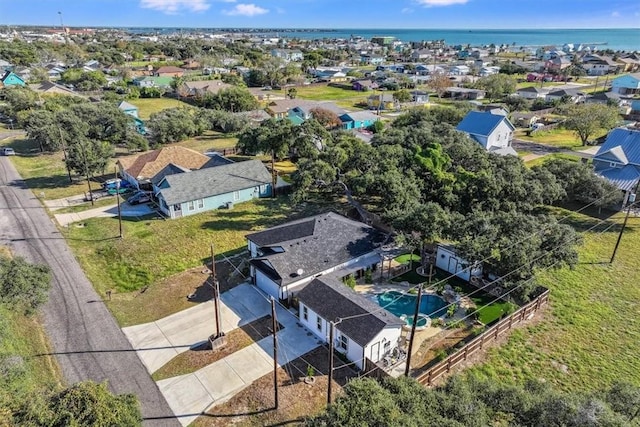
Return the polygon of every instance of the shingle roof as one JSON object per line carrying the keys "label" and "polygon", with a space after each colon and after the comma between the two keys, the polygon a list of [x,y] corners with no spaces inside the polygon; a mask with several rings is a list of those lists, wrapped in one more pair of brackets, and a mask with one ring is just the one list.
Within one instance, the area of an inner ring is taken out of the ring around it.
{"label": "shingle roof", "polygon": [[[270,254],[252,261],[253,265],[269,274],[272,279],[282,285],[288,284],[316,274],[337,266],[363,255],[373,252],[385,240],[385,234],[372,227],[331,212],[286,224],[264,231],[248,235],[247,238],[261,247],[269,247],[278,246],[283,248],[284,252]],[[303,275],[296,274],[299,269],[303,269]],[[269,272],[269,264],[273,270]]]}
{"label": "shingle roof", "polygon": [[330,321],[351,316],[360,316],[358,317],[341,321],[335,328],[361,346],[364,347],[386,327],[391,326],[400,327],[406,323],[391,313],[361,295],[355,292],[335,278],[323,276],[315,279],[301,290],[297,295],[300,301],[323,318]]}
{"label": "shingle roof", "polygon": [[629,163],[640,166],[640,131],[623,128],[616,128],[609,132],[605,141],[594,157],[594,160],[598,160],[599,157],[610,151],[615,147],[620,146]]}
{"label": "shingle roof", "polygon": [[183,168],[193,170],[202,168],[210,159],[209,157],[190,149],[178,146],[165,147],[138,155],[125,157],[118,160],[126,172],[133,177],[139,180],[151,179],[165,167],[172,163]]}
{"label": "shingle roof", "polygon": [[225,83],[219,80],[206,80],[204,81],[193,81],[185,82],[184,85],[188,90],[200,91],[204,91],[209,93],[216,94],[221,90],[230,88],[235,86]]}
{"label": "shingle roof", "polygon": [[166,176],[165,180],[170,187],[161,189],[160,193],[167,204],[171,205],[201,199],[267,184],[271,182],[271,175],[262,162],[258,160],[246,161],[202,169],[190,172]]}
{"label": "shingle roof", "polygon": [[174,66],[163,66],[158,68],[155,72],[158,73],[175,73],[184,72],[185,70],[181,68]]}
{"label": "shingle roof", "polygon": [[535,93],[545,93],[546,91],[534,86],[529,86],[531,87],[527,87],[519,89],[515,92],[525,92],[530,93],[528,92]]}
{"label": "shingle roof", "polygon": [[513,131],[514,127],[505,116],[497,114],[493,114],[490,112],[484,112],[470,111],[456,127],[457,130],[476,135],[489,136],[498,125],[504,120]]}

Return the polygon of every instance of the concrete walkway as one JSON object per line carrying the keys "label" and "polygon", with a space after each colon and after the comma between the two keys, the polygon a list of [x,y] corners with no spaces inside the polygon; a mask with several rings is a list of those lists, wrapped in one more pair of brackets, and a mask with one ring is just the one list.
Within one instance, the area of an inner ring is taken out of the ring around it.
{"label": "concrete walkway", "polygon": [[[202,413],[212,407],[223,403],[261,377],[273,371],[273,337],[266,337],[261,340],[193,373],[171,378],[156,383],[176,416],[183,426],[190,424]],[[282,366],[316,348],[320,343],[314,335],[299,325],[298,320],[293,314],[277,305],[277,321],[285,327],[278,332],[278,365]],[[259,298],[266,302],[261,295]]]}
{"label": "concrete walkway", "polygon": [[[206,341],[211,334],[215,332],[214,307],[212,300],[166,317],[154,322],[123,328],[123,331],[149,372],[153,373],[179,354],[198,344]],[[239,327],[271,313],[270,303],[251,284],[241,284],[222,294],[221,299],[221,308],[222,330],[226,333]]]}

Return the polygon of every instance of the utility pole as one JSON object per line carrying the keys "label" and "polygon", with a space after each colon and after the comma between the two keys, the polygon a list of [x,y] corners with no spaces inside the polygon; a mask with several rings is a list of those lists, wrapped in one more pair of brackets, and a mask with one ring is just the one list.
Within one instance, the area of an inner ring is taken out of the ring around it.
{"label": "utility pole", "polygon": [[327,403],[329,406],[332,402],[332,390],[333,368],[334,364],[333,360],[334,344],[334,328],[335,326],[332,320],[329,324],[329,359],[328,380]]}
{"label": "utility pole", "polygon": [[273,350],[274,370],[273,374],[274,388],[274,402],[275,400],[274,409],[278,410],[279,405],[278,392],[278,386],[277,371],[278,367],[277,356],[277,325],[275,300],[273,296],[271,296],[272,327],[273,333]]}
{"label": "utility pole", "polygon": [[214,246],[212,243],[211,248],[211,258],[212,262],[211,277],[213,289],[213,294],[214,308],[215,314],[214,312],[216,327],[216,333],[213,338],[214,340],[225,335],[220,329],[220,325],[221,319],[220,319],[219,296],[219,283],[217,279],[215,264]]}
{"label": "utility pole", "polygon": [[122,217],[121,213],[120,192],[120,182],[118,179],[117,171],[117,167],[118,166],[114,167],[115,171],[116,187],[117,209],[118,211],[119,231],[119,238],[121,239],[123,238]]}
{"label": "utility pole", "polygon": [[85,148],[82,141],[79,141],[78,144],[81,150],[83,161],[85,176],[86,178],[89,191],[89,196],[91,203],[92,206],[94,206],[94,199],[90,182],[89,171],[87,161],[86,149]]}
{"label": "utility pole", "polygon": [[405,376],[409,377],[411,359],[411,355],[413,346],[414,339],[420,308],[421,301],[422,295],[423,285],[422,282],[419,286],[417,299],[416,302],[416,306],[414,314],[413,321],[411,329],[411,334],[410,338],[405,369]]}
{"label": "utility pole", "polygon": [[630,194],[628,200],[628,206],[624,221],[617,239],[610,261],[610,265],[614,262],[617,251],[620,244],[623,233],[626,227],[627,222],[630,215],[631,209],[635,202],[637,193],[640,186],[640,179],[638,179],[633,193]]}
{"label": "utility pole", "polygon": [[271,174],[272,172],[272,187],[271,191],[272,195],[272,198],[276,199],[276,194],[277,176],[277,172],[275,168],[275,151],[272,151],[271,167],[272,169]]}

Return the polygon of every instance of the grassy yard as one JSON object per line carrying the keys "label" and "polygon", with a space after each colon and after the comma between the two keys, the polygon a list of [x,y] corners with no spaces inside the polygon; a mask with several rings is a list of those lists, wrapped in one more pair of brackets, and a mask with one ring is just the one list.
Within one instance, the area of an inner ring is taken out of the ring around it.
{"label": "grassy yard", "polygon": [[399,256],[394,259],[397,263],[402,264],[408,264],[412,259],[415,263],[420,261],[420,256],[416,254],[411,254],[407,253]]}
{"label": "grassy yard", "polygon": [[[506,344],[491,351],[486,362],[469,371],[506,383],[523,382],[528,379],[543,379],[563,390],[587,391],[606,387],[618,379],[640,385],[640,290],[638,286],[638,260],[640,256],[640,218],[632,217],[629,221],[614,264],[608,262],[619,231],[616,227],[605,233],[590,233],[584,236],[584,243],[580,250],[580,262],[574,269],[564,268],[560,270],[539,272],[538,278],[541,284],[551,289],[551,304],[543,320],[535,325],[514,332]],[[579,214],[573,214],[574,221],[579,224],[589,224],[594,222],[593,218]],[[621,223],[621,213],[613,219]]]}
{"label": "grassy yard", "polygon": [[[350,109],[359,108],[355,106],[362,102],[366,102],[367,97],[375,92],[359,92],[349,89],[345,89],[324,85],[315,85],[313,86],[307,86],[297,87],[297,98],[302,99],[320,101],[334,101],[339,107]],[[281,92],[282,96],[286,95],[284,91],[273,91],[276,92]]]}
{"label": "grassy yard", "polygon": [[581,158],[577,156],[571,154],[563,153],[553,153],[525,162],[525,165],[530,168],[535,166],[540,165],[547,161],[551,159],[558,158],[578,162]]}
{"label": "grassy yard", "polygon": [[239,138],[235,137],[231,137],[223,133],[212,131],[206,131],[203,135],[188,139],[171,145],[176,145],[192,149],[199,152],[203,152],[219,150],[225,148],[235,147]]}
{"label": "grassy yard", "polygon": [[123,221],[123,239],[118,239],[118,221],[114,218],[93,218],[85,221],[85,227],[70,227],[68,241],[84,270],[98,292],[104,296],[109,288],[115,291],[109,307],[121,324],[130,324],[140,319],[140,307],[134,299],[140,294],[133,291],[148,287],[145,293],[152,293],[156,296],[147,301],[149,309],[154,311],[156,305],[161,306],[165,303],[162,289],[156,289],[163,279],[190,268],[200,266],[209,259],[211,243],[215,244],[216,252],[227,256],[246,250],[245,234],[299,217],[330,209],[329,205],[306,205],[293,209],[286,197],[276,199],[262,199],[235,205],[233,210],[216,210],[175,220],[168,220],[149,218],[137,221]]}
{"label": "grassy yard", "polygon": [[[579,138],[574,131],[560,128],[536,132],[531,136],[526,136],[526,134],[520,135],[517,138],[524,140],[543,144],[558,147],[574,150],[579,150],[587,148],[583,146]],[[607,134],[606,130],[603,129],[597,133],[591,136],[589,140],[593,140]]]}
{"label": "grassy yard", "polygon": [[140,98],[127,101],[139,109],[139,117],[144,120],[149,119],[152,114],[169,108],[184,107],[190,107],[190,105],[176,99],[170,98]]}

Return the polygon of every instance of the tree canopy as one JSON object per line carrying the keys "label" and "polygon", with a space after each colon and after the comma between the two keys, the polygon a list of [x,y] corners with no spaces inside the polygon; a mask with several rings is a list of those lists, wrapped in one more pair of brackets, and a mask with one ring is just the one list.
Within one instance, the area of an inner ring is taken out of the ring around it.
{"label": "tree canopy", "polygon": [[13,309],[23,310],[27,313],[32,313],[47,300],[51,277],[49,267],[45,265],[28,263],[25,259],[20,257],[10,258],[0,256],[0,302]]}
{"label": "tree canopy", "polygon": [[507,385],[472,377],[455,376],[444,385],[433,389],[426,388],[410,378],[402,377],[395,379],[387,378],[379,382],[371,378],[355,379],[348,383],[339,397],[320,415],[308,418],[304,424],[310,427],[322,426],[361,427],[373,426],[400,427],[436,426],[451,427],[518,426],[554,426],[573,427],[596,426],[623,426],[638,425],[638,399],[640,389],[628,384],[615,384],[609,392],[595,393],[573,393],[556,391],[549,384],[538,382],[529,382],[524,385]]}
{"label": "tree canopy", "polygon": [[590,137],[601,129],[609,130],[616,126],[620,119],[617,108],[612,106],[594,103],[579,104],[571,105],[564,109],[567,118],[563,125],[568,129],[575,131],[576,135],[581,139],[582,145],[586,145]]}

